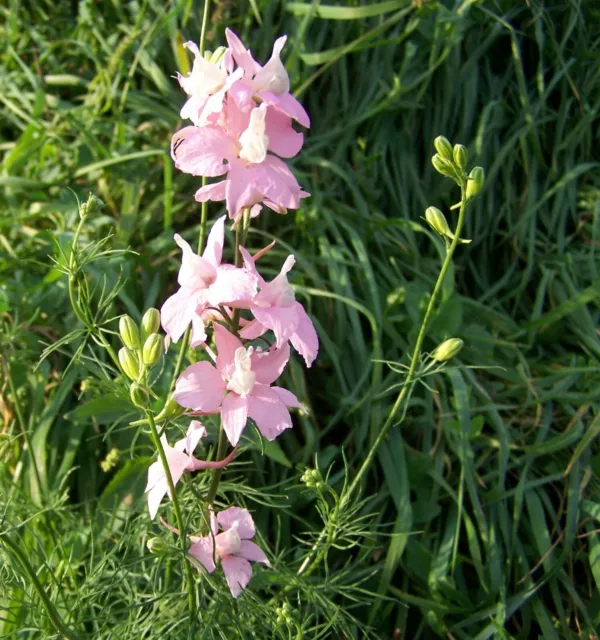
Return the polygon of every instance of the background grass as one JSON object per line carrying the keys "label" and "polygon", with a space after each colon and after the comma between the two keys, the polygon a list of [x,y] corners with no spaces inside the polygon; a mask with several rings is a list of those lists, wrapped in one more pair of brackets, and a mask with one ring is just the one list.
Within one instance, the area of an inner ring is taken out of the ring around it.
{"label": "background grass", "polygon": [[[212,3],[207,48],[222,45],[225,25],[239,33],[259,60],[267,60],[275,36],[289,33],[285,64],[314,124],[293,170],[312,196],[298,213],[264,215],[250,237],[254,249],[274,237],[280,242],[266,265],[274,270],[286,253],[295,252],[297,294],[314,318],[323,345],[319,360],[309,372],[293,361],[287,382],[313,410],[262,457],[257,445],[223,478],[226,498],[242,492],[277,560],[275,571],[258,573],[245,597],[220,609],[208,595],[227,591],[216,578],[202,594],[203,637],[297,637],[275,617],[301,549],[297,539],[322,528],[313,499],[295,487],[303,465],[318,463],[338,489],[343,475],[342,448],[351,474],[366,454],[393,401],[401,375],[378,360],[405,363],[439,267],[441,248],[421,218],[428,204],[447,209],[459,196],[431,167],[432,141],[439,134],[466,145],[474,162],[487,168],[486,189],[469,214],[465,234],[473,243],[460,248],[425,348],[453,335],[465,340],[460,366],[428,379],[436,394],[422,388],[413,395],[406,422],[384,444],[358,504],[326,566],[288,597],[293,616],[306,637],[457,638],[594,638],[600,623],[599,456],[600,348],[598,329],[600,194],[598,155],[600,14],[592,2],[437,2],[396,0],[319,6],[301,2],[226,2]],[[112,381],[100,350],[78,333],[38,364],[42,350],[76,328],[64,277],[50,261],[71,238],[78,219],[76,202],[93,190],[107,205],[82,231],[83,245],[112,233],[111,247],[136,251],[89,264],[89,278],[117,294],[106,308],[106,321],[125,312],[138,319],[148,306],[158,306],[174,288],[178,257],[171,238],[175,229],[192,241],[198,234],[199,208],[192,199],[198,180],[174,171],[167,149],[184,97],[172,75],[190,62],[180,43],[199,38],[202,2],[16,2],[2,8],[0,279],[0,456],[1,525],[14,545],[0,554],[0,630],[4,637],[49,637],[55,632],[35,586],[37,580],[69,627],[95,638],[187,637],[183,619],[172,616],[182,598],[178,558],[160,561],[145,550],[146,537],[162,533],[145,515],[142,493],[151,450],[144,435],[126,425],[137,416],[123,388]],[[108,472],[99,465],[115,447],[120,457]],[[168,364],[156,384],[169,384]]]}

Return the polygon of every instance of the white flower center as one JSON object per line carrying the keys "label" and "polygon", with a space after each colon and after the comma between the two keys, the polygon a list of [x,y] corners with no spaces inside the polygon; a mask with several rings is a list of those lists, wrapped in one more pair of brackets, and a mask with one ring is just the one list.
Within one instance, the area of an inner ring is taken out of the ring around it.
{"label": "white flower center", "polygon": [[235,351],[234,358],[234,371],[227,385],[227,389],[239,395],[244,398],[251,392],[254,386],[256,378],[256,374],[251,369],[251,356],[253,352],[253,347],[246,348],[240,347]]}
{"label": "white flower center", "polygon": [[267,152],[267,147],[269,143],[269,139],[265,134],[265,127],[266,106],[264,103],[252,110],[248,127],[241,135],[239,139],[241,146],[239,157],[248,162],[255,164],[261,163],[265,159]]}
{"label": "white flower center", "polygon": [[238,523],[234,521],[232,527],[215,537],[216,554],[221,557],[228,555],[235,555],[241,550],[241,539],[237,530],[238,528]]}
{"label": "white flower center", "polygon": [[280,96],[290,91],[290,84],[289,77],[282,62],[278,55],[274,55],[256,75],[254,78],[255,91],[268,91]]}
{"label": "white flower center", "polygon": [[197,94],[212,95],[222,88],[225,83],[227,76],[226,71],[217,64],[210,63],[200,56],[195,59],[192,71],[189,77],[189,84],[190,94]]}

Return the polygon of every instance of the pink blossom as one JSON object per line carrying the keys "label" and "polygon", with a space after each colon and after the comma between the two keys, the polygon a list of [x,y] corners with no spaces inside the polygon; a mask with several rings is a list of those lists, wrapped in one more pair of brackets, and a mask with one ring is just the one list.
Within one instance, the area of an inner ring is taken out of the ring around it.
{"label": "pink blossom", "polygon": [[[216,570],[215,559],[220,559],[227,583],[234,598],[238,597],[248,584],[252,574],[251,566],[249,561],[260,562],[270,567],[270,563],[265,554],[258,545],[249,540],[255,536],[255,526],[251,515],[247,510],[237,507],[231,507],[213,516],[211,525],[213,535],[202,537],[191,536],[193,543],[187,553],[196,560],[211,574]],[[219,526],[223,531],[218,534]]]}
{"label": "pink blossom", "polygon": [[267,351],[256,350],[252,347],[245,348],[239,339],[219,324],[214,324],[214,331],[217,349],[216,367],[207,361],[198,362],[189,366],[177,380],[174,395],[177,402],[184,407],[206,412],[220,412],[225,433],[233,446],[237,445],[249,417],[255,422],[262,435],[268,440],[273,440],[285,430],[293,426],[288,407],[303,408],[294,394],[282,388],[271,385],[282,373],[289,359],[289,347],[286,342],[281,348],[272,348]]}
{"label": "pink blossom", "polygon": [[177,292],[166,300],[161,309],[161,321],[163,328],[173,342],[177,342],[191,323],[192,327],[191,343],[194,347],[207,340],[202,314],[209,306],[215,307],[221,304],[235,307],[255,294],[257,289],[257,277],[245,269],[237,268],[232,265],[221,264],[224,239],[224,226],[225,216],[221,216],[214,224],[209,235],[206,248],[202,256],[196,255],[186,241],[176,234],[175,241],[183,251],[182,262],[178,277],[180,288]]}
{"label": "pink blossom", "polygon": [[280,347],[285,341],[289,340],[298,353],[304,357],[307,367],[311,366],[318,352],[319,345],[317,333],[311,320],[301,304],[295,300],[294,292],[287,279],[287,274],[293,267],[295,260],[293,255],[288,256],[279,274],[271,281],[267,283],[260,275],[256,269],[255,262],[246,249],[240,247],[246,268],[250,272],[256,275],[260,287],[260,291],[253,299],[250,307],[255,319],[244,327],[239,334],[245,339],[254,339],[262,335],[269,329],[274,332],[276,340],[276,346]]}
{"label": "pink blossom", "polygon": [[[199,421],[192,421],[184,438],[175,443],[174,447],[170,447],[164,435],[161,439],[161,444],[165,453],[174,487],[176,486],[185,471],[194,471],[202,469],[213,469],[225,467],[233,458],[235,454],[235,448],[224,460],[212,462],[197,459],[192,455],[200,440],[207,435],[205,427]],[[160,457],[148,468],[148,481],[145,491],[148,495],[148,506],[151,519],[154,519],[163,498],[168,492],[170,496],[168,484]]]}

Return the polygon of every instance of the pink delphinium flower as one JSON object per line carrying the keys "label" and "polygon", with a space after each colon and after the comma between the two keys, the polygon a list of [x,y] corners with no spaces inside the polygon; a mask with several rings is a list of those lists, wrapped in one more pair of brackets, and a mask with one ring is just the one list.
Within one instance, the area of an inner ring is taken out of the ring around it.
{"label": "pink delphinium flower", "polygon": [[[216,570],[215,559],[220,559],[225,577],[233,597],[237,598],[248,584],[252,574],[252,569],[249,561],[260,562],[270,567],[270,563],[265,554],[258,545],[249,540],[255,536],[255,526],[251,515],[247,510],[237,507],[231,507],[210,518],[213,535],[203,537],[191,536],[193,543],[187,553],[198,561],[210,574]],[[218,534],[219,526],[223,531]]]}
{"label": "pink delphinium flower", "polygon": [[303,408],[294,394],[283,388],[270,386],[282,373],[289,359],[289,347],[286,342],[281,348],[272,348],[267,351],[256,350],[252,347],[245,348],[240,340],[219,324],[213,324],[217,350],[216,367],[207,361],[198,362],[189,366],[176,381],[174,398],[183,407],[205,412],[220,412],[224,430],[231,444],[237,445],[249,417],[255,422],[262,435],[268,440],[273,440],[286,429],[292,427],[292,420],[287,407]]}
{"label": "pink delphinium flower", "polygon": [[[192,421],[184,438],[175,443],[174,447],[169,447],[165,435],[160,439],[168,464],[174,487],[178,483],[185,471],[194,471],[202,469],[211,469],[222,468],[231,462],[235,454],[235,448],[224,460],[211,462],[197,459],[192,455],[200,440],[207,435],[205,427],[199,421]],[[160,458],[148,468],[148,482],[145,490],[147,494],[148,506],[151,519],[154,519],[163,498],[169,491],[168,484]]]}
{"label": "pink delphinium flower", "polygon": [[276,346],[280,347],[285,341],[289,340],[296,350],[305,360],[307,367],[311,366],[318,352],[319,345],[317,333],[311,320],[301,304],[295,300],[294,292],[287,279],[287,274],[292,268],[295,262],[294,255],[288,256],[279,274],[271,281],[267,283],[260,275],[256,269],[255,262],[246,249],[240,247],[246,268],[256,275],[261,290],[253,299],[249,307],[256,319],[247,324],[240,333],[241,337],[245,339],[254,339],[262,335],[269,329],[274,332],[276,339]]}
{"label": "pink delphinium flower", "polygon": [[177,342],[183,334],[190,323],[192,324],[192,336],[191,345],[196,346],[206,340],[206,336],[202,313],[209,305],[215,307],[221,304],[235,307],[239,301],[246,301],[257,292],[257,277],[244,269],[221,263],[224,238],[224,226],[225,216],[221,216],[214,224],[209,235],[206,248],[202,256],[196,255],[187,242],[175,234],[175,241],[183,250],[182,263],[178,276],[179,290],[165,301],[161,309],[161,321],[163,328],[173,342]]}

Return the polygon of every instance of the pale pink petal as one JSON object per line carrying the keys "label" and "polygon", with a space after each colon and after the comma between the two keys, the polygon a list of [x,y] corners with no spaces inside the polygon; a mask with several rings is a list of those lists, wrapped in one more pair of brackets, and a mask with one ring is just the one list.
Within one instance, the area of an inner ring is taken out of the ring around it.
{"label": "pale pink petal", "polygon": [[234,393],[230,393],[225,396],[222,405],[221,414],[223,427],[228,438],[232,446],[236,446],[246,425],[248,408],[248,400]]}
{"label": "pale pink petal", "polygon": [[244,326],[239,333],[242,338],[246,340],[253,340],[263,335],[263,334],[269,329],[256,320],[253,320]]}
{"label": "pale pink petal", "polygon": [[269,388],[276,392],[283,403],[289,408],[298,408],[307,414],[307,409],[302,405],[294,394],[288,390],[277,386],[273,386]]}
{"label": "pale pink petal", "polygon": [[240,253],[242,256],[246,270],[253,274],[257,277],[258,284],[262,287],[264,284],[265,280],[261,277],[256,268],[254,259],[251,255],[244,247],[240,245],[239,248]]}
{"label": "pale pink petal", "polygon": [[214,324],[213,326],[215,339],[218,353],[216,363],[217,369],[225,375],[228,375],[229,369],[233,366],[235,350],[243,346],[240,340],[220,324]]}
{"label": "pale pink petal", "polygon": [[260,323],[273,331],[276,338],[276,346],[281,347],[283,343],[289,339],[296,329],[298,322],[298,317],[293,307],[275,307],[269,308],[253,307],[252,311],[255,317]]}
{"label": "pale pink petal", "polygon": [[[149,512],[151,519],[155,518],[157,511],[164,496],[169,493],[168,484],[160,458],[148,468],[148,482],[146,488]],[[176,486],[188,466],[190,459],[187,455],[177,450],[166,445],[166,439],[162,439],[161,443],[164,449],[171,476],[174,486]]]}
{"label": "pale pink petal", "polygon": [[206,260],[214,266],[215,270],[221,264],[224,241],[224,227],[226,216],[221,216],[213,225],[207,239],[206,246],[202,256]]}
{"label": "pale pink petal", "polygon": [[192,329],[191,333],[190,346],[193,348],[197,347],[204,343],[207,339],[207,335],[205,330],[205,326],[203,318],[200,314],[196,312],[192,316],[191,320],[192,324]]}
{"label": "pale pink petal", "polygon": [[287,274],[293,267],[295,263],[295,259],[294,255],[289,255],[286,259],[278,275],[272,281],[262,284],[260,293],[256,297],[254,301],[256,306],[261,307],[292,307],[295,302],[295,296],[292,288],[288,281]]}
{"label": "pale pink petal", "polygon": [[202,423],[196,420],[192,420],[189,426],[185,438],[181,439],[175,443],[174,448],[179,451],[186,452],[190,456],[193,454],[200,440],[208,435],[206,429]]}
{"label": "pale pink petal", "polygon": [[260,562],[271,568],[271,565],[267,557],[261,548],[255,543],[248,540],[242,540],[240,550],[237,555],[251,561]]}
{"label": "pale pink petal", "polygon": [[186,173],[197,176],[212,177],[222,175],[228,171],[230,162],[237,157],[237,142],[230,137],[221,127],[214,125],[208,125],[200,127],[191,126],[184,128],[173,135],[171,145],[171,154],[177,168]]}
{"label": "pale pink petal", "polygon": [[214,544],[211,536],[207,536],[201,538],[188,549],[188,554],[194,558],[204,566],[208,573],[213,573],[216,567],[213,556],[214,556],[213,550]]}
{"label": "pale pink petal", "polygon": [[168,298],[163,305],[161,309],[161,324],[164,330],[175,344],[181,337],[192,320],[197,304],[196,299],[192,292],[181,287],[177,292]]}
{"label": "pale pink petal", "polygon": [[295,131],[292,126],[290,117],[269,106],[265,120],[266,128],[265,133],[269,139],[268,150],[284,158],[290,158],[296,156],[302,147],[304,139],[303,134]]}
{"label": "pale pink petal", "polygon": [[250,52],[243,44],[237,35],[230,29],[226,28],[225,33],[229,48],[236,63],[243,69],[245,73],[252,77],[260,68],[259,66],[253,58]]}
{"label": "pale pink petal", "polygon": [[216,201],[223,201],[226,197],[226,180],[222,180],[222,181],[204,186],[197,190],[195,194],[195,199],[197,202]]}
{"label": "pale pink petal", "polygon": [[178,282],[181,286],[191,290],[205,288],[215,280],[216,276],[216,269],[209,261],[198,255],[192,250],[190,246],[179,234],[174,234],[175,243],[182,249],[182,262],[178,277]]}
{"label": "pale pink petal", "polygon": [[303,307],[300,303],[296,302],[295,307],[298,319],[298,324],[294,333],[290,338],[292,345],[300,355],[304,357],[307,368],[311,366],[317,355],[319,348],[319,342],[317,333],[313,324]]}
{"label": "pale pink petal", "polygon": [[252,366],[252,370],[256,375],[256,381],[261,384],[266,385],[272,384],[282,373],[286,366],[290,356],[290,349],[287,342],[280,348],[272,348],[265,352],[254,352],[251,357]]}
{"label": "pale pink petal", "polygon": [[221,124],[231,138],[238,141],[242,133],[248,128],[250,121],[250,114],[256,105],[252,98],[252,90],[245,82],[241,81],[231,85],[229,92],[230,98],[227,99],[222,115],[222,120]]}
{"label": "pale pink petal", "polygon": [[218,523],[224,531],[229,529],[236,523],[239,536],[243,539],[249,539],[254,537],[255,533],[255,527],[253,519],[251,515],[247,509],[234,506],[219,512],[216,517]]}
{"label": "pale pink petal", "polygon": [[237,598],[249,583],[252,573],[251,565],[246,559],[235,556],[224,556],[222,559],[222,566],[225,577],[233,597]]}
{"label": "pale pink petal", "polygon": [[248,415],[256,424],[262,435],[268,440],[272,441],[281,434],[284,430],[292,427],[292,421],[288,410],[277,392],[273,391],[270,387],[256,383],[248,399]]}
{"label": "pale pink petal", "polygon": [[260,91],[257,95],[263,102],[297,121],[303,126],[310,127],[310,119],[307,113],[298,100],[289,93],[285,93],[280,96],[268,91]]}
{"label": "pale pink petal", "polygon": [[[204,109],[207,102],[207,96],[199,94],[192,94],[185,103],[180,111],[180,117],[183,119],[190,119],[197,125],[201,120],[200,115]],[[182,84],[182,80],[180,78],[180,84]]]}
{"label": "pale pink petal", "polygon": [[300,204],[300,200],[303,194],[294,175],[283,160],[273,155],[268,155],[261,164],[254,167],[253,177],[259,189],[263,195],[265,204],[269,201],[286,208],[291,209],[297,209]]}
{"label": "pale pink petal", "polygon": [[164,473],[161,481],[156,484],[149,490],[147,490],[147,501],[149,513],[151,520],[155,519],[157,513],[161,503],[168,490],[168,485]]}
{"label": "pale pink petal", "polygon": [[257,291],[257,277],[245,269],[235,267],[231,265],[221,265],[217,270],[217,277],[214,283],[206,291],[207,300],[211,306],[217,306],[221,304],[238,308],[248,308]]}
{"label": "pale pink petal", "polygon": [[183,407],[206,412],[215,411],[220,407],[225,392],[226,384],[222,377],[212,364],[206,361],[201,361],[191,365],[181,374],[176,383],[174,395],[176,402]]}
{"label": "pale pink petal", "polygon": [[247,207],[251,207],[261,201],[263,195],[259,177],[256,173],[254,165],[246,166],[240,162],[232,162],[226,184],[226,196],[227,208],[230,218],[235,219],[242,210]]}
{"label": "pale pink petal", "polygon": [[250,216],[251,218],[255,218],[259,215],[263,208],[260,204],[256,204],[250,208]]}
{"label": "pale pink petal", "polygon": [[289,92],[290,88],[290,83],[288,74],[280,58],[281,51],[287,39],[287,36],[282,36],[276,40],[271,57],[264,67],[257,72],[252,83],[256,91],[271,91],[277,95],[281,95]]}

